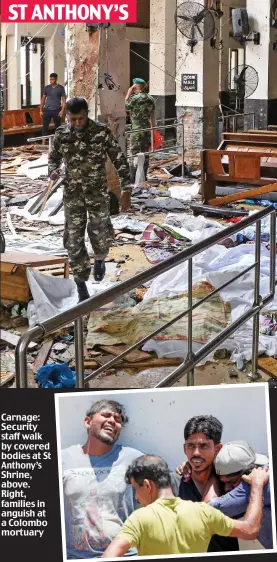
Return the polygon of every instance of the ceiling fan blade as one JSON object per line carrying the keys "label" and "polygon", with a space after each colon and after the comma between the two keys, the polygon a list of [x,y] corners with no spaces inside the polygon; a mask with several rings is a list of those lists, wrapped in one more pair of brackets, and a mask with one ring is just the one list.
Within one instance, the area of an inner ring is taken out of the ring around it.
{"label": "ceiling fan blade", "polygon": [[206,9],[204,9],[197,15],[193,17],[195,24],[198,24],[202,22],[205,17],[206,13]]}
{"label": "ceiling fan blade", "polygon": [[202,29],[200,29],[198,24],[196,24],[196,26],[202,38],[203,38],[203,34],[201,30]]}
{"label": "ceiling fan blade", "polygon": [[177,15],[177,19],[178,18],[185,21],[190,22],[194,22],[194,18],[193,18],[186,16]]}

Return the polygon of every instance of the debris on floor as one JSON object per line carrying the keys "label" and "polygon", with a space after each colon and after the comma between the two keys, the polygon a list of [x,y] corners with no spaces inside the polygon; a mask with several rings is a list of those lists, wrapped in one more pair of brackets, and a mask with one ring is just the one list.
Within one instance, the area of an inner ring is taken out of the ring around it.
{"label": "debris on floor", "polygon": [[[65,273],[67,253],[63,245],[64,214],[62,200],[63,192],[62,181],[46,201],[45,196],[48,187],[47,166],[47,149],[36,145],[5,149],[1,156],[2,175],[1,182],[1,229],[5,238],[6,249],[2,257],[6,270],[0,274],[10,278],[2,290],[0,334],[2,358],[1,385],[15,386],[15,349],[21,335],[30,327],[74,306],[79,300],[69,267],[69,279]],[[201,203],[200,188],[201,170],[182,166],[181,157],[172,151],[151,156],[147,182],[134,186],[132,194],[132,212],[111,216],[115,234],[115,241],[106,262],[106,277],[99,285],[91,276],[87,285],[90,297],[170,257],[251,214],[269,202],[247,200],[240,203],[211,207]],[[186,263],[172,269],[152,281],[92,313],[85,326],[85,344],[84,348],[85,374],[93,376],[87,386],[145,388],[156,384],[183,361],[187,352],[187,321],[184,317],[158,336],[149,340],[141,347],[128,353],[116,364],[94,378],[95,371],[125,351],[127,346],[136,342],[187,307],[188,272]],[[196,256],[193,261],[193,302],[215,290],[254,261],[255,228],[249,228]],[[75,354],[73,326],[68,326],[37,343],[32,341],[27,350],[28,386],[49,388],[74,385]],[[193,350],[197,350],[252,306],[253,294],[253,271],[248,273],[193,312]],[[251,354],[252,320],[230,338],[196,370],[196,384],[247,383]],[[259,367],[265,380],[277,378],[276,360],[277,352],[277,300],[275,299],[260,316]],[[261,295],[268,293],[270,249],[269,244],[269,221],[265,219],[261,224],[262,240]],[[86,234],[86,240],[93,267],[93,254]]]}

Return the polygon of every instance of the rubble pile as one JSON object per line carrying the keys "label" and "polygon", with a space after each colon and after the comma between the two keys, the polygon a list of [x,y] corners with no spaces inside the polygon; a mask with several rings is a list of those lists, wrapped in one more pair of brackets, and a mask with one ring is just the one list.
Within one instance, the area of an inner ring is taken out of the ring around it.
{"label": "rubble pile", "polygon": [[[27,146],[6,150],[2,155],[1,204],[2,224],[1,229],[4,234],[7,254],[29,256],[25,261],[27,289],[31,295],[23,301],[5,294],[1,301],[1,350],[3,358],[0,385],[13,385],[15,373],[15,348],[22,333],[30,327],[77,304],[78,297],[76,287],[71,277],[65,278],[66,251],[63,246],[63,229],[62,184],[47,200],[42,211],[41,206],[48,185],[46,149],[35,146]],[[115,241],[107,261],[107,275],[100,285],[89,279],[88,289],[91,296],[137,273],[222,230],[232,222],[238,222],[256,209],[249,204],[230,205],[221,209],[209,208],[201,203],[199,178],[201,171],[185,169],[186,176],[181,178],[182,170],[180,156],[172,153],[151,158],[148,180],[133,187],[131,213],[111,217],[115,232]],[[92,314],[85,326],[85,374],[93,375],[98,369],[145,335],[145,325],[150,333],[179,311],[186,308],[188,271],[185,263],[160,276],[144,287],[139,287],[128,295],[120,298]],[[115,366],[106,369],[89,383],[91,387],[111,383],[135,388],[153,386],[187,356],[187,320],[183,319],[169,330],[150,340],[140,349],[129,353]],[[193,299],[209,294],[255,260],[254,246],[255,232],[253,228],[248,228],[240,234],[196,256],[193,267]],[[193,338],[194,352],[253,305],[253,271],[207,302],[194,317]],[[28,349],[28,385],[35,387],[44,379],[37,374],[46,365],[67,365],[74,375],[75,363],[74,329],[70,326],[45,339],[42,344],[33,343]],[[247,371],[251,355],[252,324],[251,320],[207,360],[222,363],[222,358],[228,362],[227,378],[241,383],[243,372]],[[277,302],[273,301],[261,317],[260,340],[260,352],[271,357],[277,356],[276,319]],[[269,269],[269,225],[265,219],[262,225],[261,295],[268,294]],[[60,258],[60,263],[50,264],[50,258]],[[39,256],[40,264],[30,266]],[[230,362],[237,365],[230,370]]]}

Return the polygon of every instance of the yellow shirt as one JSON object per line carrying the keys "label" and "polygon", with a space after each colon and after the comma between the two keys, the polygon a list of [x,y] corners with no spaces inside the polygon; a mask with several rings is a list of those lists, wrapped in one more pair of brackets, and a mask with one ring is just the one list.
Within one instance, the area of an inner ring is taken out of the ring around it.
{"label": "yellow shirt", "polygon": [[206,553],[212,535],[216,534],[227,537],[231,534],[234,524],[233,520],[223,514],[218,510],[202,502],[185,501],[177,498],[159,499],[146,507],[136,510],[125,522],[117,537],[123,537],[133,546],[137,548],[139,556],[146,556],[191,553]]}

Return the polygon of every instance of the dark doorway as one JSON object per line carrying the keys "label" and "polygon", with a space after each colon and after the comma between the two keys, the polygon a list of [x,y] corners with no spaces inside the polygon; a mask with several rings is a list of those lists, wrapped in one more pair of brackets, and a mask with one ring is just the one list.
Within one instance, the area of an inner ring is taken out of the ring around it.
{"label": "dark doorway", "polygon": [[130,84],[132,84],[133,78],[137,77],[141,78],[147,82],[149,81],[149,58],[150,52],[149,43],[142,43],[130,42]]}

